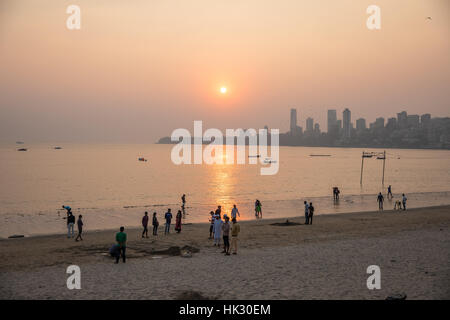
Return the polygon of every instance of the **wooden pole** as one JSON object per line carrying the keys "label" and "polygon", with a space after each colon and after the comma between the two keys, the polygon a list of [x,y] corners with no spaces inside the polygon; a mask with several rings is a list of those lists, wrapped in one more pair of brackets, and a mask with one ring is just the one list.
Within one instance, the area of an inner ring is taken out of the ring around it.
{"label": "wooden pole", "polygon": [[360,180],[360,184],[362,187],[363,172],[364,155],[364,152],[363,150],[362,157],[361,171]]}

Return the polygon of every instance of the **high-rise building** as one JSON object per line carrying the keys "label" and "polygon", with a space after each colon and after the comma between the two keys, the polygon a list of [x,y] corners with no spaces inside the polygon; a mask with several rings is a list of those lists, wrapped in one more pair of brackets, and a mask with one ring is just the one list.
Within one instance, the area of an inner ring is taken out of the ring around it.
{"label": "high-rise building", "polygon": [[386,125],[386,129],[391,130],[395,130],[397,126],[397,119],[395,118],[389,118],[387,121]]}
{"label": "high-rise building", "polygon": [[320,125],[317,123],[315,123],[314,126],[314,132],[318,134],[320,134]]}
{"label": "high-rise building", "polygon": [[337,128],[337,117],[336,110],[332,109],[329,109],[327,115],[327,130],[329,134],[335,132]]}
{"label": "high-rise building", "polygon": [[290,132],[292,135],[296,135],[297,129],[297,110],[295,109],[291,109],[290,112]]}
{"label": "high-rise building", "polygon": [[417,128],[419,127],[420,119],[419,115],[408,115],[407,118],[407,123],[408,127]]}
{"label": "high-rise building", "polygon": [[380,118],[377,118],[374,124],[374,128],[375,128],[379,129],[384,128],[384,124],[385,120],[383,117],[378,117]]}
{"label": "high-rise building", "polygon": [[356,130],[359,132],[364,131],[366,128],[366,120],[363,118],[361,118],[356,120]]}
{"label": "high-rise building", "polygon": [[407,112],[405,111],[401,111],[403,112],[397,113],[397,123],[399,128],[402,129],[407,128]]}
{"label": "high-rise building", "polygon": [[313,118],[309,117],[306,120],[306,131],[308,132],[312,132],[313,130],[314,122]]}
{"label": "high-rise building", "polygon": [[351,112],[347,107],[343,112],[343,137],[346,138],[350,138],[351,136],[351,128],[352,130],[351,121]]}

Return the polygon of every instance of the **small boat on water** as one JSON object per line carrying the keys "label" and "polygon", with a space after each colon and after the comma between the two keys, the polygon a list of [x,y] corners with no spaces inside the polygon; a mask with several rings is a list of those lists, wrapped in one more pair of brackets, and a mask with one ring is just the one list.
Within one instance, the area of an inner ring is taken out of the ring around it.
{"label": "small boat on water", "polygon": [[310,157],[329,157],[332,155],[326,154],[310,154]]}
{"label": "small boat on water", "polygon": [[261,155],[248,155],[248,158],[257,158],[261,157]]}
{"label": "small boat on water", "polygon": [[63,148],[62,147],[56,146],[54,148],[55,150],[59,150]]}
{"label": "small boat on water", "polygon": [[17,151],[27,151],[27,148],[19,148],[21,149],[17,149]]}

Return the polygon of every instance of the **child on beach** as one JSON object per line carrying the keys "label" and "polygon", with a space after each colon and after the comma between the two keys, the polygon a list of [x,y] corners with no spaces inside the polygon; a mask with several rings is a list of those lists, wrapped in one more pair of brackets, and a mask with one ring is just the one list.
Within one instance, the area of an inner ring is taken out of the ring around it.
{"label": "child on beach", "polygon": [[231,248],[229,249],[233,250],[234,247],[234,249],[233,254],[237,255],[237,246],[238,236],[240,232],[240,226],[237,222],[236,219],[232,219],[232,223],[231,234]]}
{"label": "child on beach", "polygon": [[157,213],[155,211],[153,214],[152,224],[153,226],[153,235],[156,236],[157,234],[157,232],[159,224],[158,220],[156,216]]}
{"label": "child on beach", "polygon": [[[223,239],[224,245],[224,249],[222,253],[225,253],[226,255],[230,255],[229,250],[230,250],[229,235],[230,230],[229,217],[227,216],[225,216],[225,223],[223,223],[222,227]],[[235,218],[232,219],[236,220]]]}
{"label": "child on beach", "polygon": [[82,220],[82,215],[79,215],[77,222],[78,232],[78,234],[75,240],[76,241],[83,240],[81,236],[82,234],[83,223]]}

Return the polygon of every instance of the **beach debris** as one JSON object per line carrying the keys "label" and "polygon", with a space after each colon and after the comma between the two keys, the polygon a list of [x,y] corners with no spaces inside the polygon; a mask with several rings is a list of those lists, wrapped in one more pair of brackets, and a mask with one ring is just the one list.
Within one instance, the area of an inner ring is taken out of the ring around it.
{"label": "beach debris", "polygon": [[183,291],[177,294],[175,298],[177,300],[215,300],[218,298],[214,297],[206,296],[201,293],[197,291],[191,290],[185,290],[187,291]]}
{"label": "beach debris", "polygon": [[192,253],[196,253],[200,251],[199,249],[194,247],[188,246],[186,245],[181,248],[178,246],[174,246],[167,248],[169,249],[161,250],[152,250],[152,255],[161,255],[180,256],[184,256],[185,253],[189,253],[192,257]]}
{"label": "beach debris", "polygon": [[22,238],[26,236],[23,235],[12,235],[7,238]]}
{"label": "beach debris", "polygon": [[182,257],[187,258],[192,258],[192,253],[189,251],[183,251],[181,255]]}
{"label": "beach debris", "polygon": [[285,222],[281,223],[273,223],[270,225],[279,226],[290,226],[301,225],[301,224],[296,222],[292,222],[287,219]]}
{"label": "beach debris", "polygon": [[387,297],[386,300],[405,300],[407,297],[407,295],[403,293],[396,293],[398,294],[393,294]]}

